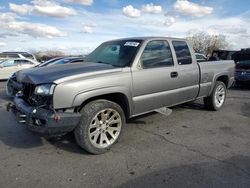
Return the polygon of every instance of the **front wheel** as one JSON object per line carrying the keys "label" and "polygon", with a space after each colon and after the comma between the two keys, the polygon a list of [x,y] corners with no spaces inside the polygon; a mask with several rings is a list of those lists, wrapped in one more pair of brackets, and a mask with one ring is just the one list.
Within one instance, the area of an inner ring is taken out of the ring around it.
{"label": "front wheel", "polygon": [[120,136],[123,127],[125,123],[125,116],[123,111],[119,105],[113,102],[106,100],[97,100],[89,103],[81,109],[82,119],[77,127],[74,132],[77,143],[84,149],[89,152],[93,154],[100,154],[105,152],[109,150],[113,144],[115,144]]}
{"label": "front wheel", "polygon": [[216,81],[214,88],[210,96],[209,96],[205,98],[204,99],[205,108],[209,110],[213,110],[216,111],[220,109],[221,109],[225,102],[226,98],[226,86],[223,82],[219,81]]}

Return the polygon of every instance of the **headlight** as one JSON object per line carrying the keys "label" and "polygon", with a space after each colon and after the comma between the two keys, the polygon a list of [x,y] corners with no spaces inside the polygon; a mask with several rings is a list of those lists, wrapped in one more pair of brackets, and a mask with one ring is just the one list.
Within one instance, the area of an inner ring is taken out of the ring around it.
{"label": "headlight", "polygon": [[46,84],[44,85],[40,85],[35,88],[35,90],[34,94],[39,95],[52,95],[54,91],[54,89],[56,85],[54,84]]}

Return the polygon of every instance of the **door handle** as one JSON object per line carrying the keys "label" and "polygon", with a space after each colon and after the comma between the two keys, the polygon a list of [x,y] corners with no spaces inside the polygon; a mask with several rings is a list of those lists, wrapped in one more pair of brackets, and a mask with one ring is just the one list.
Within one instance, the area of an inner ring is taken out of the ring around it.
{"label": "door handle", "polygon": [[178,72],[171,72],[170,74],[171,78],[179,77],[178,76]]}

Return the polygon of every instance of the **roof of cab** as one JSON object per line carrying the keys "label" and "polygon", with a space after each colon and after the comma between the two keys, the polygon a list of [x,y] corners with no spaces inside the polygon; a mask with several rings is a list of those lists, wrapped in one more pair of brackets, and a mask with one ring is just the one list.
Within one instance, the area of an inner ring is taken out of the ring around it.
{"label": "roof of cab", "polygon": [[160,40],[158,39],[165,40],[163,39],[167,40],[165,39],[174,40],[185,40],[187,39],[181,38],[168,37],[152,36],[145,36],[143,37],[136,37],[122,38],[111,40],[110,41],[126,40],[140,40],[144,41],[153,40]]}

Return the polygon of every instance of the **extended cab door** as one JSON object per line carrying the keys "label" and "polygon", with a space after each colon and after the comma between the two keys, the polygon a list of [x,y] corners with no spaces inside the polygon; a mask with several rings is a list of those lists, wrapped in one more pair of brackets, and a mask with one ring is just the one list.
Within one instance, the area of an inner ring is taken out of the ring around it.
{"label": "extended cab door", "polygon": [[178,97],[178,103],[186,102],[187,101],[194,100],[197,96],[199,92],[199,83],[200,71],[197,63],[195,59],[193,50],[192,49],[187,43],[185,40],[172,40],[172,43],[174,50],[175,57],[177,61],[178,82],[175,83],[178,85],[178,92],[176,96]]}
{"label": "extended cab door", "polygon": [[178,77],[177,68],[174,63],[174,60],[172,54],[172,50],[167,40],[153,40],[146,43],[140,58],[137,67],[132,67],[133,89],[133,93],[134,111],[134,115],[154,110],[155,109],[173,104],[175,104],[178,100],[176,96],[177,83]]}

